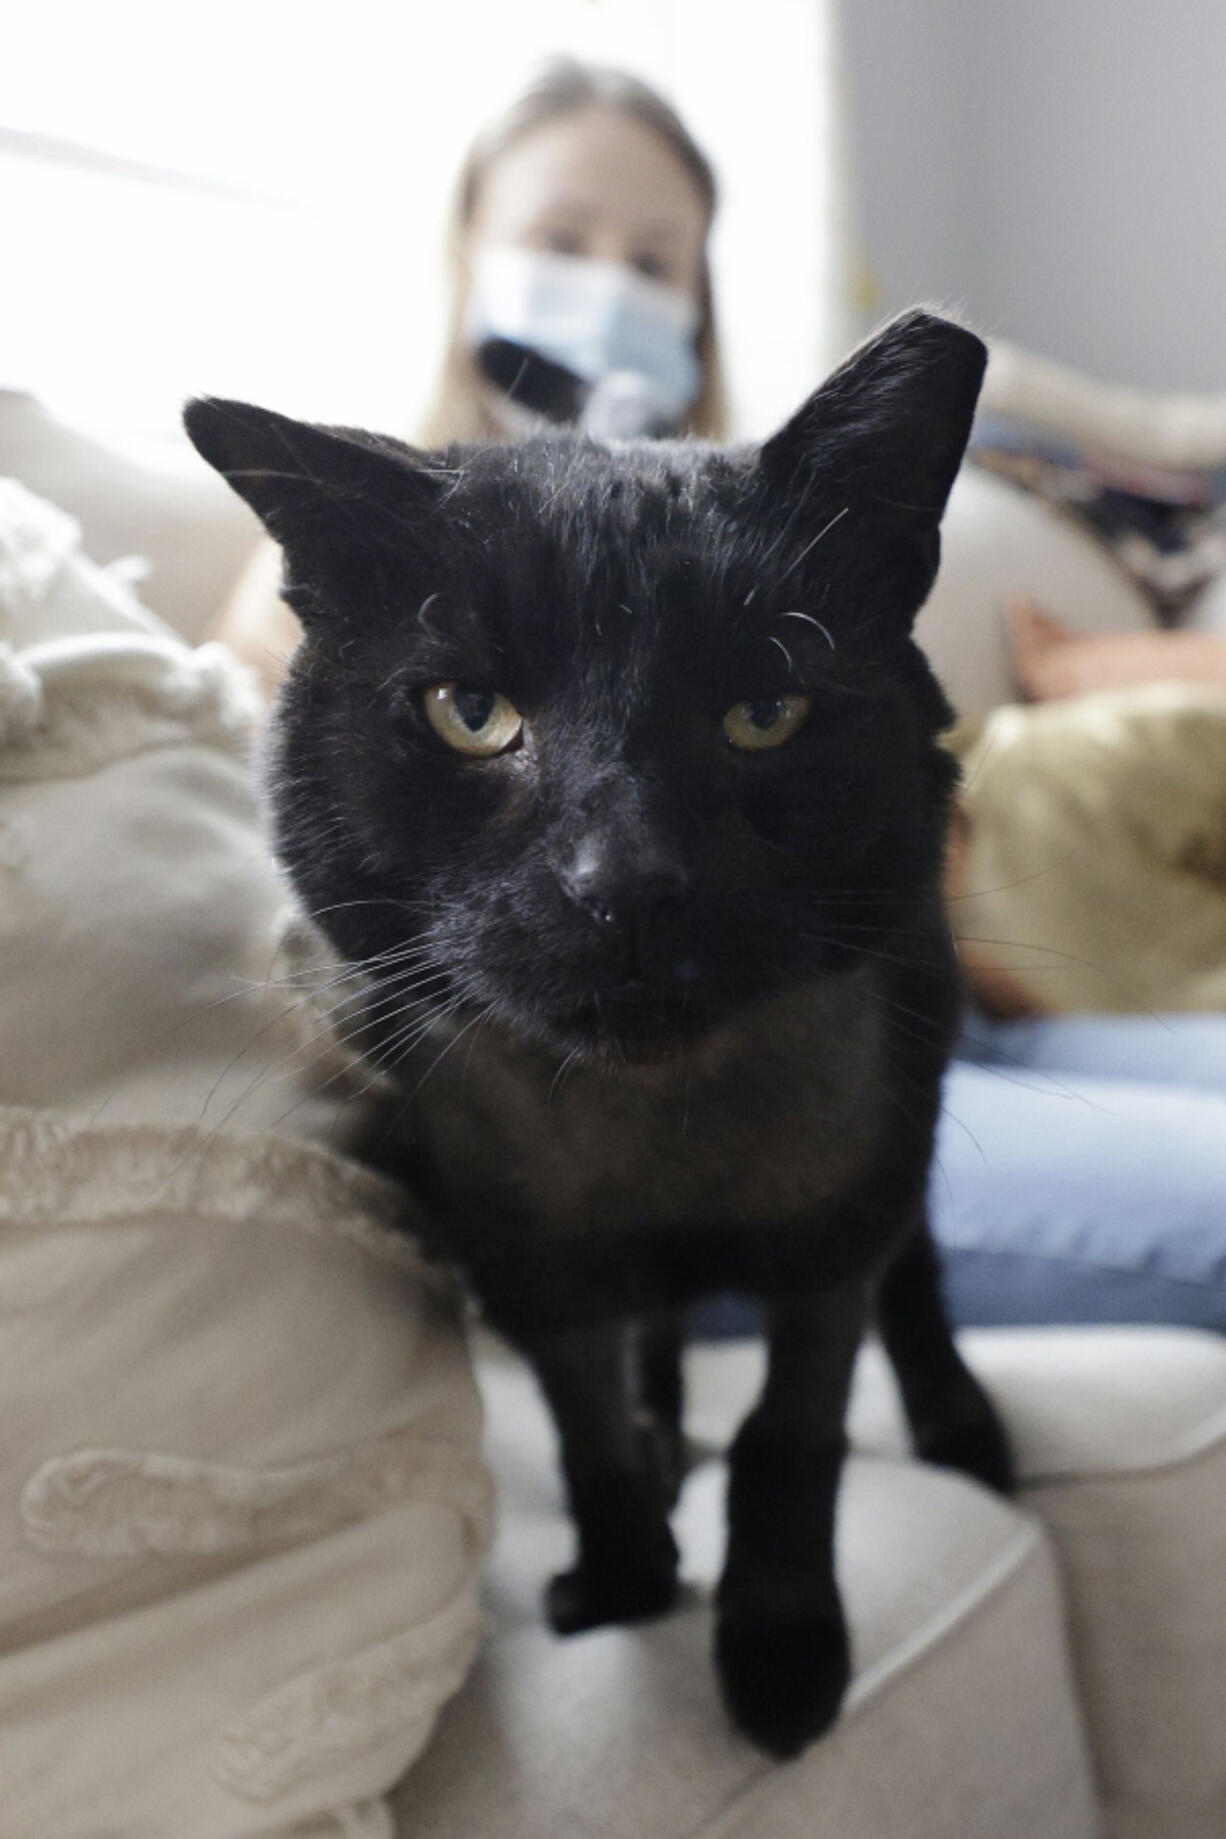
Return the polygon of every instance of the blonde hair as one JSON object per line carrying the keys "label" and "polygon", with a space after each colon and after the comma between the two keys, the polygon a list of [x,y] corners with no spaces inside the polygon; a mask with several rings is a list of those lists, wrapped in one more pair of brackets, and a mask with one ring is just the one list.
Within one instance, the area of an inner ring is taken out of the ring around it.
{"label": "blonde hair", "polygon": [[[594,106],[610,108],[640,123],[662,139],[683,165],[705,207],[709,226],[718,199],[714,170],[672,106],[640,78],[615,69],[587,66],[569,58],[552,59],[507,110],[479,132],[460,170],[451,211],[448,253],[452,279],[452,296],[445,353],[433,401],[418,437],[429,446],[460,440],[506,438],[489,409],[487,392],[463,335],[466,300],[464,244],[486,175],[503,153],[536,128]],[[695,340],[702,380],[699,394],[684,419],[682,432],[718,439],[726,432],[726,404],[708,259],[704,249],[699,286],[699,325]]]}

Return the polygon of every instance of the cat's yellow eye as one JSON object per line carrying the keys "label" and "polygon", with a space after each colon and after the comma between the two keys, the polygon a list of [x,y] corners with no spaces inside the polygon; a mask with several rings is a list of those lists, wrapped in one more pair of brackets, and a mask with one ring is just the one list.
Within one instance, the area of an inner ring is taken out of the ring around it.
{"label": "cat's yellow eye", "polygon": [[517,743],[523,731],[523,718],[507,698],[498,692],[454,683],[440,683],[427,688],[423,697],[424,711],[431,726],[444,742],[454,750],[473,757],[492,757],[507,751]]}
{"label": "cat's yellow eye", "polygon": [[723,723],[724,731],[733,745],[742,750],[751,751],[777,748],[791,739],[803,725],[810,711],[812,701],[806,695],[791,694],[765,697],[736,704],[724,715]]}

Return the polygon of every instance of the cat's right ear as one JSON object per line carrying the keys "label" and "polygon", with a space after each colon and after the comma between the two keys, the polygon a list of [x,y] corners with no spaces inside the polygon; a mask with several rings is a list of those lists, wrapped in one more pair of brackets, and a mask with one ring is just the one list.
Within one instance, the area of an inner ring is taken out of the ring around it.
{"label": "cat's right ear", "polygon": [[392,438],[301,422],[260,407],[227,399],[201,398],[188,403],[183,417],[187,433],[197,450],[247,502],[285,551],[290,571],[352,570],[362,557],[404,548],[420,538],[448,478],[423,455]]}
{"label": "cat's right ear", "polygon": [[763,448],[759,462],[762,474],[784,492],[845,492],[878,515],[900,515],[916,528],[937,526],[964,454],[987,361],[984,341],[962,326],[921,309],[902,314],[859,347]]}

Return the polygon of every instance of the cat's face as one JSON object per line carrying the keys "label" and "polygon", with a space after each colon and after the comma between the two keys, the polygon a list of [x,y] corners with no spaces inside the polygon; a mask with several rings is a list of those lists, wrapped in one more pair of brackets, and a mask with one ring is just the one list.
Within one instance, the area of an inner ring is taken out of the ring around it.
{"label": "cat's face", "polygon": [[983,361],[978,340],[942,322],[915,318],[867,348],[764,449],[729,453],[677,443],[611,449],[566,439],[430,457],[231,405],[195,405],[192,437],[260,511],[287,551],[287,593],[307,628],[279,713],[275,797],[279,848],[308,907],[350,959],[387,958],[379,977],[430,1012],[451,1002],[565,1053],[650,1056],[669,1051],[756,999],[880,950],[936,880],[950,772],[934,741],[948,710],[907,634],[935,570],[938,522],[965,440]]}

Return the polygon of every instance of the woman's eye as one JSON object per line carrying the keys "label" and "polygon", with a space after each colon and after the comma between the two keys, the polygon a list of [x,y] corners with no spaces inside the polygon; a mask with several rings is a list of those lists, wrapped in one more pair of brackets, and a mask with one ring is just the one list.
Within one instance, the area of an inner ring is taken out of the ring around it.
{"label": "woman's eye", "polygon": [[443,683],[430,686],[423,694],[423,707],[429,724],[444,742],[454,750],[475,757],[491,757],[508,751],[519,743],[523,730],[523,718],[507,698],[498,692],[456,683]]}
{"label": "woman's eye", "polygon": [[575,231],[555,229],[544,233],[541,239],[543,247],[552,252],[562,255],[575,256],[582,252],[582,239]]}
{"label": "woman's eye", "polygon": [[650,279],[661,281],[669,281],[669,268],[665,259],[658,255],[646,252],[632,257],[630,264],[635,270]]}
{"label": "woman's eye", "polygon": [[790,694],[755,699],[736,704],[724,715],[723,726],[728,739],[740,750],[753,751],[779,747],[792,738],[803,725],[811,709],[811,699],[806,695]]}

